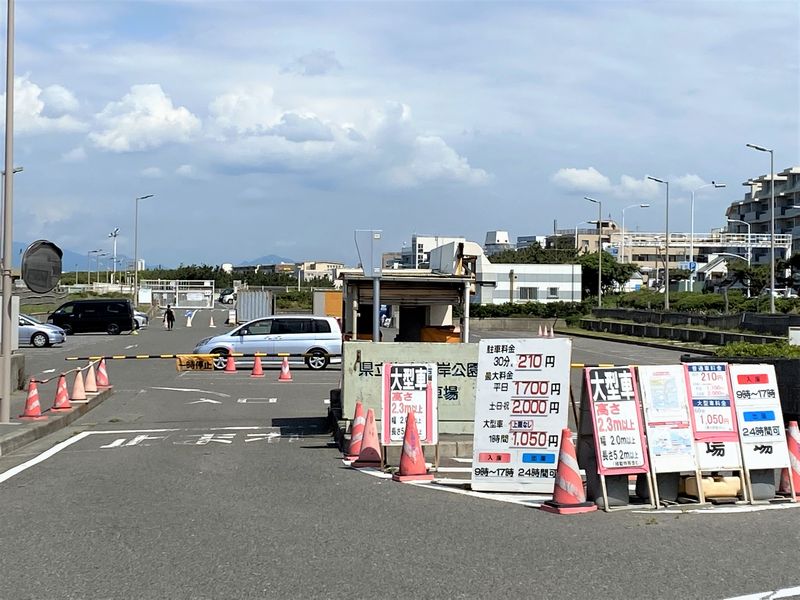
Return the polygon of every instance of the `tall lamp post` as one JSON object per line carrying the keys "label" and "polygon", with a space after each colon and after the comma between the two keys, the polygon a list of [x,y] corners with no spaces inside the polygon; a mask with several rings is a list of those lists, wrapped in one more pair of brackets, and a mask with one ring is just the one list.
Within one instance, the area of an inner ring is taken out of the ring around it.
{"label": "tall lamp post", "polygon": [[665,286],[665,292],[664,307],[665,311],[669,311],[669,260],[670,256],[669,221],[669,181],[653,177],[648,175],[647,179],[651,180],[658,183],[664,184],[666,189],[665,227],[665,276],[664,280]]}
{"label": "tall lamp post", "polygon": [[598,219],[597,223],[598,241],[598,308],[602,308],[602,201],[586,196],[583,198],[598,205]]}
{"label": "tall lamp post", "polygon": [[[745,221],[737,219],[732,219],[728,218],[727,221],[729,223],[740,223],[745,225],[747,229],[747,237],[746,256],[748,268],[748,272],[751,265],[751,247],[752,243],[751,232],[751,224]],[[747,287],[747,297],[750,298],[750,282],[748,276]]]}
{"label": "tall lamp post", "polygon": [[625,211],[629,208],[647,208],[651,205],[647,203],[642,203],[640,204],[635,204],[627,206],[622,209],[622,231],[621,254],[621,262],[625,264]]}
{"label": "tall lamp post", "polygon": [[0,423],[10,423],[11,383],[12,322],[12,265],[13,219],[13,175],[14,87],[14,0],[7,0],[7,29],[5,123],[5,146],[4,169],[7,174],[3,182],[3,200],[2,287],[2,329],[0,333],[0,353],[2,357],[2,377],[0,377]]}
{"label": "tall lamp post", "polygon": [[111,283],[114,283],[116,278],[117,252],[117,238],[120,230],[118,226],[107,236],[113,239],[113,272],[112,279]]}
{"label": "tall lamp post", "polygon": [[153,197],[153,194],[149,194],[135,198],[135,216],[134,239],[134,306],[138,308],[138,297],[139,293],[138,284],[138,273],[139,269],[138,254],[138,223],[139,201],[145,199]]}
{"label": "tall lamp post", "polygon": [[90,274],[91,272],[91,259],[92,255],[96,255],[102,251],[100,248],[95,250],[91,250],[87,252],[87,286],[91,284]]}
{"label": "tall lamp post", "polygon": [[[708,187],[721,188],[725,188],[726,184],[713,181],[709,184],[705,184],[698,187],[691,191],[691,215],[690,250],[689,263],[694,262],[694,214],[695,196],[696,192]],[[694,292],[695,269],[691,269],[690,276],[690,291]]]}
{"label": "tall lamp post", "polygon": [[775,235],[775,206],[774,183],[775,179],[774,168],[774,153],[772,149],[768,149],[764,147],[749,143],[745,146],[761,152],[768,152],[770,156],[770,252],[771,256],[770,261],[770,313],[775,313],[775,243],[774,237]]}

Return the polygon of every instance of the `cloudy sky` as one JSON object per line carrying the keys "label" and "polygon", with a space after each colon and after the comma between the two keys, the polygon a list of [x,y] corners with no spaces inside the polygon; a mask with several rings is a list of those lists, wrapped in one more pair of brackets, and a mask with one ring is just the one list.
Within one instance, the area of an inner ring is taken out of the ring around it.
{"label": "cloudy sky", "polygon": [[290,258],[355,260],[354,229],[383,229],[386,249],[399,249],[415,232],[465,236],[482,243],[487,230],[508,230],[511,236],[543,234],[597,217],[595,207],[582,199],[587,193],[604,200],[603,211],[618,220],[623,206],[650,201],[652,209],[626,211],[626,227],[655,232],[664,226],[663,188],[643,178],[648,174],[671,180],[671,229],[689,230],[689,190],[712,180],[726,182],[725,190],[704,190],[697,195],[697,231],[723,225],[725,206],[743,197],[743,180],[769,171],[768,155],[744,148],[747,142],[775,148],[776,170],[800,164],[798,37],[800,7],[796,1],[702,1],[354,2],[17,0],[15,164],[25,167],[15,178],[15,242],[47,238],[74,252],[110,247],[107,232],[120,227],[118,253],[133,255],[134,197],[156,194],[140,203],[140,254],[151,264],[238,262],[273,253]]}

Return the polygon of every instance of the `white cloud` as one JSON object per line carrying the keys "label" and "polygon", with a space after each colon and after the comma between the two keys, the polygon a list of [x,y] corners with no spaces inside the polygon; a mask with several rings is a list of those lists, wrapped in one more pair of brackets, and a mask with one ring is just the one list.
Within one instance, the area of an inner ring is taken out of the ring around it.
{"label": "white cloud", "polygon": [[126,152],[156,148],[171,142],[189,142],[201,129],[201,121],[185,107],[176,107],[158,84],[133,85],[121,101],[108,103],[104,109],[96,115],[96,119],[102,130],[90,134],[91,141],[99,148],[114,152]]}
{"label": "white cloud", "polygon": [[71,163],[75,163],[84,161],[88,157],[85,150],[81,145],[63,154],[61,158],[62,162]]}
{"label": "white cloud", "polygon": [[245,134],[260,133],[266,130],[280,118],[281,112],[273,103],[274,90],[270,87],[263,85],[256,85],[245,88],[239,88],[214,99],[209,106],[209,112],[212,120],[211,127],[211,133],[219,137],[234,134]]}
{"label": "white cloud", "polygon": [[45,109],[49,114],[51,111],[54,115],[58,115],[77,111],[79,108],[79,102],[72,92],[60,85],[55,84],[44,89],[42,93],[42,99],[45,104]]}
{"label": "white cloud", "polygon": [[675,178],[671,183],[688,191],[695,190],[699,187],[705,185],[708,183],[699,176],[695,174],[687,174],[682,176]]}
{"label": "white cloud", "polygon": [[177,175],[188,178],[193,178],[197,176],[197,172],[193,166],[188,164],[183,164],[178,167],[175,171]]}
{"label": "white cloud", "polygon": [[431,136],[417,136],[414,142],[411,162],[405,165],[390,169],[391,180],[396,184],[403,187],[414,186],[427,182],[439,180],[454,181],[470,184],[482,184],[487,182],[490,178],[487,172],[482,169],[472,168],[464,157],[460,156],[439,137]]}
{"label": "white cloud", "polygon": [[602,174],[593,167],[584,169],[578,168],[563,168],[558,170],[552,177],[553,183],[560,187],[571,191],[584,192],[588,193],[593,192],[608,191],[611,187],[611,183],[608,177]]}
{"label": "white cloud", "polygon": [[288,66],[283,71],[306,76],[320,76],[342,68],[342,66],[335,56],[335,52],[321,49],[316,49],[308,54],[298,57]]}
{"label": "white cloud", "polygon": [[269,133],[281,136],[289,141],[295,142],[318,141],[333,141],[333,135],[329,127],[313,115],[306,116],[290,112],[282,114],[280,121],[269,129]]}
{"label": "white cloud", "polygon": [[[15,78],[14,95],[14,132],[23,133],[74,132],[86,130],[86,125],[74,117],[63,113],[77,106],[77,102],[71,92],[60,86],[51,86],[46,90],[30,81],[27,75]],[[5,105],[5,92],[0,97],[0,105]]]}
{"label": "white cloud", "polygon": [[149,167],[144,169],[140,172],[141,176],[148,178],[162,178],[163,174],[162,170],[158,167]]}

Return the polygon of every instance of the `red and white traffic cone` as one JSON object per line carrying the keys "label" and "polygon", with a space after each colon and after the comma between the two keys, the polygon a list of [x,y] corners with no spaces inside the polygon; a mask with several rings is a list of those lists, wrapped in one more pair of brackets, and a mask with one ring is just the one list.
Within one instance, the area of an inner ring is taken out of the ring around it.
{"label": "red and white traffic cone", "polygon": [[37,386],[35,379],[30,378],[24,413],[18,418],[26,420],[44,420],[48,418],[42,415]]}
{"label": "red and white traffic cone", "polygon": [[373,409],[368,409],[366,419],[362,444],[358,458],[350,465],[355,468],[366,467],[382,467],[382,456]]}
{"label": "red and white traffic cone", "polygon": [[71,406],[69,394],[67,386],[66,375],[61,374],[58,381],[56,394],[53,405],[50,410],[55,411],[61,411],[70,410],[74,407]]}
{"label": "red and white traffic cone", "polygon": [[351,434],[348,448],[345,454],[345,460],[355,461],[359,456],[362,444],[364,431],[365,421],[363,406],[362,402],[356,402],[354,417],[351,426]]}
{"label": "red and white traffic cone", "polygon": [[289,366],[288,359],[285,355],[282,362],[280,374],[278,380],[280,382],[289,382],[293,381]]}
{"label": "red and white traffic cone", "polygon": [[398,472],[394,473],[392,477],[394,481],[404,482],[421,481],[429,481],[434,479],[434,475],[428,472],[423,451],[419,437],[414,413],[412,409],[407,414],[401,458]]}
{"label": "red and white traffic cone", "polygon": [[255,378],[262,378],[266,375],[264,375],[260,356],[255,356],[252,371],[250,377]]}
{"label": "red and white traffic cone", "polygon": [[101,357],[98,367],[96,381],[98,388],[106,388],[110,387],[105,361],[105,359]]}
{"label": "red and white traffic cone", "polygon": [[72,401],[76,401],[80,402],[88,400],[87,399],[85,391],[84,380],[82,372],[80,369],[77,369],[70,399]]}
{"label": "red and white traffic cone", "polygon": [[227,356],[226,364],[224,372],[229,374],[236,373],[236,367],[234,357],[229,353]]}
{"label": "red and white traffic cone", "polygon": [[571,437],[571,431],[566,427],[562,432],[562,438],[553,499],[544,503],[540,508],[546,511],[561,514],[572,514],[595,511],[598,507],[592,502],[587,502],[580,473],[575,450]]}
{"label": "red and white traffic cone", "polygon": [[800,496],[800,429],[797,421],[791,421],[787,429],[787,443],[791,470],[783,469],[781,479],[780,488],[780,492],[784,494],[791,494],[791,487],[789,479],[791,475],[794,486],[795,496]]}
{"label": "red and white traffic cone", "polygon": [[87,372],[85,380],[85,393],[98,393],[98,387],[96,381],[96,376],[95,372],[94,363],[90,362]]}

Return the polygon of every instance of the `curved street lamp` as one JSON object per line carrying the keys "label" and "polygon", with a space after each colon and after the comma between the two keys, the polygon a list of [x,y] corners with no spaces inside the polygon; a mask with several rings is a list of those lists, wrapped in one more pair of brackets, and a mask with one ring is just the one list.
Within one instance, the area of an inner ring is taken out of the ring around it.
{"label": "curved street lamp", "polygon": [[660,183],[665,185],[666,191],[665,227],[665,289],[664,310],[669,311],[669,260],[670,256],[669,223],[669,181],[653,177],[648,175],[646,178],[655,182]]}

